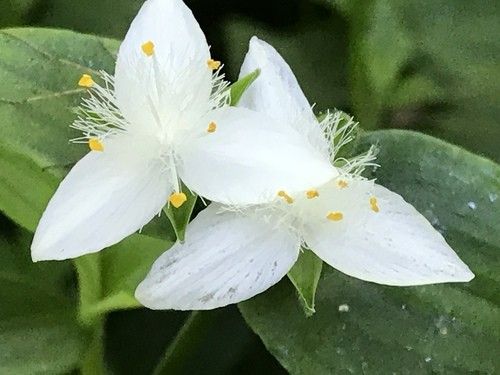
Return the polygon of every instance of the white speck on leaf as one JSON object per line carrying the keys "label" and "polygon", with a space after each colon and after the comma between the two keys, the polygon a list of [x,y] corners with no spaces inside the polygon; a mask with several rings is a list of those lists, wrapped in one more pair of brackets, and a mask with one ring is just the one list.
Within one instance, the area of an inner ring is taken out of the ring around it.
{"label": "white speck on leaf", "polygon": [[340,312],[344,312],[342,313],[349,312],[350,308],[349,305],[345,304],[341,304],[343,305],[339,305],[338,310]]}
{"label": "white speck on leaf", "polygon": [[467,204],[470,209],[475,210],[477,207],[476,203],[472,201],[469,201]]}
{"label": "white speck on leaf", "polygon": [[447,335],[448,333],[448,325],[450,322],[450,318],[446,316],[442,315],[435,321],[435,325],[441,335]]}
{"label": "white speck on leaf", "polygon": [[490,203],[491,201],[492,203],[496,201],[498,197],[498,194],[494,193],[491,193],[490,191],[489,196]]}
{"label": "white speck on leaf", "polygon": [[433,359],[430,357],[426,357],[425,360],[426,363],[428,363]]}

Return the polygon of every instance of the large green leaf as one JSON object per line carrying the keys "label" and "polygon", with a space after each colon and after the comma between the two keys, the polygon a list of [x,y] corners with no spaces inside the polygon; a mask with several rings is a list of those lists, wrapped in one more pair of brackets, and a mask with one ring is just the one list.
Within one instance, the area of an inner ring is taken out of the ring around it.
{"label": "large green leaf", "polygon": [[68,128],[75,117],[72,109],[76,107],[85,93],[76,84],[81,74],[102,69],[113,72],[114,58],[107,47],[113,43],[109,40],[58,30],[34,29],[11,29],[0,31],[0,49],[2,53],[2,61],[0,65],[0,144],[0,209],[22,226],[30,230],[34,230],[43,210],[64,173],[66,167],[74,163],[87,152],[85,146],[68,144],[69,139],[77,137],[79,133]]}
{"label": "large green leaf", "polygon": [[0,214],[0,298],[1,302],[0,313],[0,374],[62,373],[77,367],[86,343],[86,333],[80,329],[77,320],[75,291],[72,284],[72,268],[70,263],[64,262],[49,264],[32,264],[28,249],[31,238],[29,233],[17,227]]}
{"label": "large green leaf", "polygon": [[283,282],[268,292],[250,301],[240,304],[240,308],[249,325],[259,334],[267,347],[292,374],[371,373],[499,373],[500,361],[498,354],[500,338],[500,237],[500,221],[498,217],[500,206],[500,167],[494,163],[446,143],[417,133],[393,130],[369,133],[363,137],[359,150],[366,149],[369,144],[378,143],[380,148],[378,161],[383,167],[369,173],[369,177],[376,177],[378,182],[401,194],[429,219],[476,274],[476,278],[470,283],[401,288],[376,285],[346,276],[328,266],[324,266],[316,298],[316,314],[306,320],[290,282]]}
{"label": "large green leaf", "polygon": [[[68,168],[87,152],[86,146],[68,144],[68,140],[77,137],[78,133],[68,128],[75,116],[73,110],[79,103],[85,92],[77,87],[76,83],[82,73],[103,70],[112,72],[114,68],[114,52],[118,46],[117,41],[60,30],[38,29],[11,29],[0,31],[0,48],[2,52],[0,96],[0,210],[26,229],[33,232],[46,205]],[[82,313],[87,319],[111,309],[139,306],[133,295],[134,289],[145,275],[153,261],[172,244],[175,236],[164,215],[145,228],[144,234],[136,234],[101,254],[79,258],[75,261],[80,278]]]}
{"label": "large green leaf", "polygon": [[137,285],[144,279],[152,264],[163,252],[173,245],[173,241],[169,239],[160,239],[138,234],[127,238],[118,244],[98,254],[91,255],[80,258],[75,261],[79,272],[81,282],[85,282],[86,286],[82,286],[82,292],[89,289],[89,299],[83,308],[82,313],[84,317],[90,319],[114,310],[139,307],[141,306],[134,296]]}

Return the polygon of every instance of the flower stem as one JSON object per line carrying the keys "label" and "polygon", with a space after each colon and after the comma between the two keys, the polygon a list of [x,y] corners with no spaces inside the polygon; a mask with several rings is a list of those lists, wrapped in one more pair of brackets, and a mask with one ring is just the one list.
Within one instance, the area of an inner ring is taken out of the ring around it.
{"label": "flower stem", "polygon": [[106,374],[104,359],[104,319],[100,319],[98,323],[95,323],[93,329],[91,342],[83,360],[80,367],[80,375],[102,375]]}
{"label": "flower stem", "polygon": [[188,359],[190,358],[200,345],[203,339],[207,334],[220,313],[216,310],[210,311],[194,311],[190,314],[172,342],[167,348],[163,357],[156,367],[153,373],[155,375],[159,375],[177,373],[182,373],[182,369]]}
{"label": "flower stem", "polygon": [[102,293],[102,289],[100,269],[100,258],[96,255],[88,255],[79,258],[74,261],[78,276],[79,294],[79,319],[81,325],[88,328],[91,332],[91,338],[89,346],[81,365],[80,369],[81,375],[102,375],[106,373],[104,359],[104,315],[92,313],[92,307],[101,299]]}

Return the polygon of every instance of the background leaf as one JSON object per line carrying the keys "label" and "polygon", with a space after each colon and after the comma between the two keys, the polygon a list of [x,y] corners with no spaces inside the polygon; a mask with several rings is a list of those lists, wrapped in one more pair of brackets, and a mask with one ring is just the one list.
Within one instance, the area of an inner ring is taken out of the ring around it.
{"label": "background leaf", "polygon": [[269,292],[239,305],[246,320],[284,367],[293,374],[326,374],[347,371],[354,373],[497,373],[500,368],[499,358],[496,354],[500,337],[500,277],[496,271],[500,265],[499,219],[500,167],[491,161],[475,156],[459,148],[429,137],[405,131],[370,132],[361,140],[360,151],[375,143],[379,143],[380,151],[378,162],[384,167],[368,173],[370,177],[400,194],[417,207],[444,236],[477,276],[471,283],[448,284],[402,288],[382,286],[354,279],[325,266],[319,284],[316,302],[317,314],[305,320],[290,283],[282,282]]}
{"label": "background leaf", "polygon": [[[46,205],[68,168],[88,151],[85,146],[69,144],[68,140],[78,136],[78,132],[68,128],[76,115],[72,112],[86,93],[75,84],[83,72],[114,71],[114,51],[118,46],[117,42],[107,39],[83,35],[67,31],[42,29],[12,29],[0,31],[0,47],[4,55],[0,69],[0,78],[4,83],[0,88],[0,201],[0,209],[22,226],[33,232]],[[82,287],[82,296],[85,307],[83,314],[102,313],[110,309],[137,307],[138,303],[133,297],[134,288],[144,277],[153,261],[172,244],[172,227],[154,223],[147,226],[145,232],[156,235],[135,235],[99,255],[94,255],[76,260],[81,281],[89,285]],[[164,216],[154,221],[168,221]]]}
{"label": "background leaf", "polygon": [[87,333],[80,328],[77,322],[76,298],[71,264],[67,262],[59,264],[32,264],[28,250],[32,235],[16,226],[10,221],[0,214],[0,298],[1,302],[0,315],[0,373],[11,374],[56,373],[66,372],[78,366],[87,340]]}

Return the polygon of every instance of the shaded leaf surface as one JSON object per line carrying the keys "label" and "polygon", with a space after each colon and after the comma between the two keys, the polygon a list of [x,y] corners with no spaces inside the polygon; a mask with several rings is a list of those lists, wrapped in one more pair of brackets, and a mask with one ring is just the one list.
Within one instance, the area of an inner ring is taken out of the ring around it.
{"label": "shaded leaf surface", "polygon": [[29,233],[17,227],[0,214],[0,373],[10,374],[61,373],[77,367],[86,343],[87,335],[77,324],[76,297],[72,282],[73,278],[72,267],[69,261],[49,264],[32,264],[28,250],[31,237]]}

